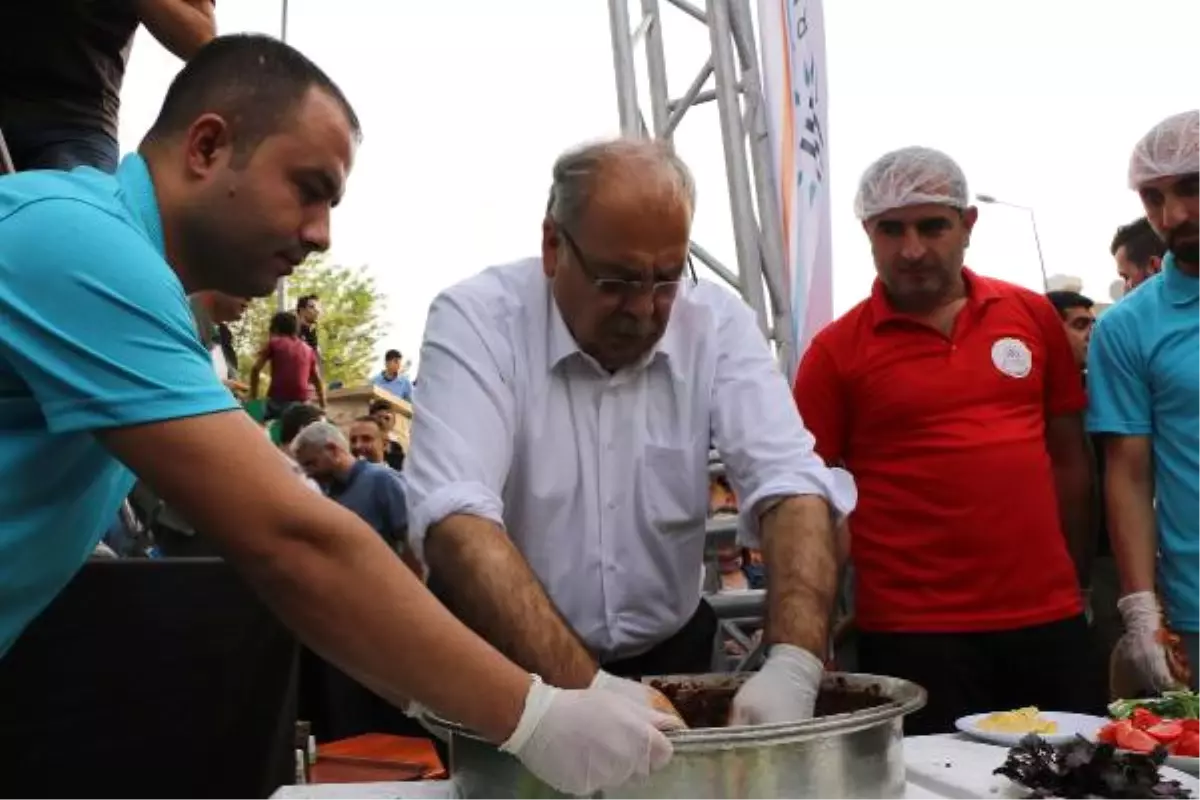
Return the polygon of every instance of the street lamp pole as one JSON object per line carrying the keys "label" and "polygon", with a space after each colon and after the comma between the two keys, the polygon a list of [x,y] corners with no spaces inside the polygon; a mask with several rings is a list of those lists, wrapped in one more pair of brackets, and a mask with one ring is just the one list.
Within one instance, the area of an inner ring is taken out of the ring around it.
{"label": "street lamp pole", "polygon": [[995,205],[1001,205],[1024,211],[1029,215],[1033,236],[1038,256],[1044,291],[1049,291],[1048,277],[1036,221],[1036,215],[1033,208],[1005,201],[988,194],[977,194],[976,198],[982,202]]}
{"label": "street lamp pole", "polygon": [[[286,311],[288,307],[287,286],[287,280],[285,276],[281,276],[277,282],[276,296],[277,302],[277,310],[281,312]],[[288,0],[281,0],[281,13],[280,40],[286,43],[287,39],[288,15]]]}

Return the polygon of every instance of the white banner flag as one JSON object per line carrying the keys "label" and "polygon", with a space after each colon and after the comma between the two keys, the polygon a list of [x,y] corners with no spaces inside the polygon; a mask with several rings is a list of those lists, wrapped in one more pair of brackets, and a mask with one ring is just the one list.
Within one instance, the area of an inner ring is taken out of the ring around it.
{"label": "white banner flag", "polygon": [[782,216],[785,264],[791,290],[792,328],[796,349],[788,366],[791,376],[813,335],[832,320],[831,227],[830,223],[826,64],[822,0],[757,0],[764,93]]}

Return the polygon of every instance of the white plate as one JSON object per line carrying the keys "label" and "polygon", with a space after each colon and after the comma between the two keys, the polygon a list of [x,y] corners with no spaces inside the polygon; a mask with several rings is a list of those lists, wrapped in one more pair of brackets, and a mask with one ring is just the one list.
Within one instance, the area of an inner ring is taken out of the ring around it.
{"label": "white plate", "polygon": [[1194,776],[1200,775],[1200,758],[1194,757],[1177,756],[1169,755],[1166,761],[1167,765],[1181,771]]}
{"label": "white plate", "polygon": [[[1045,741],[1054,745],[1064,744],[1074,740],[1079,735],[1094,742],[1096,733],[1109,721],[1105,718],[1075,713],[1042,711],[1039,718],[1058,723],[1057,732],[1053,734],[1037,734]],[[956,722],[956,728],[963,733],[980,740],[1008,747],[1016,746],[1028,733],[1004,733],[979,729],[978,724],[993,712],[965,716]]]}
{"label": "white plate", "polygon": [[[1200,775],[1200,759],[1195,757],[1191,757],[1168,755],[1165,765],[1189,774],[1195,776]],[[1118,749],[1118,752],[1125,753],[1129,753],[1134,751],[1122,750]]]}

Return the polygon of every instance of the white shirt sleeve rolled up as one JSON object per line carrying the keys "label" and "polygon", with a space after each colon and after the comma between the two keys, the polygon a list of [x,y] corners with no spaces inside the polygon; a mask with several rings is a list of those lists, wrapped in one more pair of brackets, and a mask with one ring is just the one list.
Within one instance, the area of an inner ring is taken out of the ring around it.
{"label": "white shirt sleeve rolled up", "polygon": [[853,479],[844,469],[827,467],[814,450],[815,440],[802,423],[787,382],[779,369],[749,307],[735,298],[723,304],[717,340],[717,357],[711,413],[713,442],[725,465],[727,476],[739,500],[739,538],[748,548],[761,546],[757,506],[769,498],[813,494],[825,498],[838,518],[846,517],[856,505],[857,493]]}
{"label": "white shirt sleeve rolled up", "polygon": [[501,493],[512,456],[515,424],[514,396],[504,377],[503,366],[512,362],[512,347],[483,326],[486,315],[465,306],[471,301],[444,292],[431,305],[421,352],[421,376],[415,391],[418,397],[431,386],[437,393],[414,414],[409,449],[420,453],[420,458],[409,458],[406,468],[410,507],[410,543],[418,557],[424,560],[424,538],[430,526],[453,514],[471,514],[503,524]]}

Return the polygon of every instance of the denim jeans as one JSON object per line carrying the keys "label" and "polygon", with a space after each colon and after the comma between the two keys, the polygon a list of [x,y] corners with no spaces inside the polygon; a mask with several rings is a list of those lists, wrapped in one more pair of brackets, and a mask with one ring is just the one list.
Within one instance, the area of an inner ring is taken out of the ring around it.
{"label": "denim jeans", "polygon": [[20,171],[40,169],[70,170],[80,166],[90,166],[110,174],[115,172],[119,162],[119,146],[116,139],[101,129],[78,126],[29,126],[9,123],[0,128],[16,170]]}

